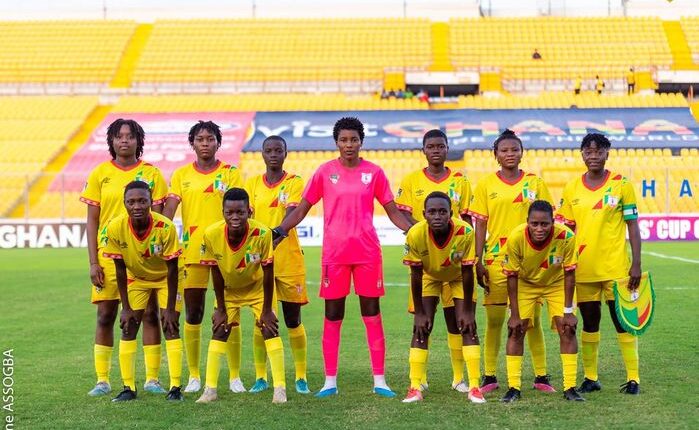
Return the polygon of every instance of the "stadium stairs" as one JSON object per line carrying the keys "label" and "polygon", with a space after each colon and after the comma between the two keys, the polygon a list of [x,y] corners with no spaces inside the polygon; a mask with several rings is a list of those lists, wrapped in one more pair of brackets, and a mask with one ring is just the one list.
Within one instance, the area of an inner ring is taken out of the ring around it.
{"label": "stadium stairs", "polygon": [[[34,207],[41,199],[47,191],[56,174],[58,174],[80,148],[87,143],[91,135],[111,110],[111,106],[100,105],[94,108],[76,132],[70,139],[62,151],[51,161],[47,165],[43,170],[43,174],[30,186],[28,202],[30,207]],[[20,218],[24,216],[25,207],[23,202],[18,202],[14,209],[10,211],[10,217],[15,218]]]}
{"label": "stadium stairs", "polygon": [[149,39],[153,29],[153,24],[140,24],[134,32],[128,44],[125,49],[120,62],[110,86],[112,88],[128,88],[131,86],[132,78],[140,57]]}

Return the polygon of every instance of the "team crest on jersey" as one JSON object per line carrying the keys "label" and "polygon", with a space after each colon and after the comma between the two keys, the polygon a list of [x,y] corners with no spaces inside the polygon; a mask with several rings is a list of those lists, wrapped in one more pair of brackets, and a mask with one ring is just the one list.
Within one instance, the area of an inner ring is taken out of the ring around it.
{"label": "team crest on jersey", "polygon": [[289,197],[289,193],[285,191],[285,187],[283,184],[279,192],[278,196],[278,200],[279,204],[284,205],[288,202]]}
{"label": "team crest on jersey", "polygon": [[372,173],[368,173],[362,172],[361,175],[361,182],[366,185],[367,185],[371,182],[372,178]]}
{"label": "team crest on jersey", "polygon": [[465,252],[457,250],[455,246],[451,248],[451,250],[449,258],[453,264],[456,264],[460,262]]}
{"label": "team crest on jersey", "polygon": [[616,207],[618,205],[619,201],[619,197],[611,195],[612,189],[610,186],[605,192],[604,199],[604,204],[612,208]]}
{"label": "team crest on jersey", "polygon": [[148,185],[151,190],[154,186],[154,181],[150,181],[146,178],[144,177],[143,170],[139,170],[134,178],[134,181],[139,181],[148,184]]}
{"label": "team crest on jersey", "polygon": [[330,182],[334,184],[337,184],[339,180],[339,175],[337,174],[331,174],[329,177]]}
{"label": "team crest on jersey", "polygon": [[455,182],[452,182],[450,186],[448,191],[448,195],[454,204],[457,205],[459,204],[461,198],[460,194],[456,191],[456,186]]}
{"label": "team crest on jersey", "polygon": [[402,194],[402,188],[399,188],[397,192],[397,197],[400,197]]}
{"label": "team crest on jersey", "polygon": [[410,246],[407,244],[404,245],[404,249],[403,253],[405,257],[406,256],[409,254],[410,250]]}

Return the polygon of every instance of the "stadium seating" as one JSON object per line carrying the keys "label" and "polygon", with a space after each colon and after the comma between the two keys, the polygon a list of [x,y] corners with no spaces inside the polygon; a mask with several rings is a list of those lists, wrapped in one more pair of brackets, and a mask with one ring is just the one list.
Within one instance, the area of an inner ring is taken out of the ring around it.
{"label": "stadium seating", "polygon": [[[454,19],[450,21],[451,37],[451,57],[454,65],[461,68],[470,69],[496,68],[501,70],[503,79],[538,80],[571,80],[580,76],[584,79],[591,79],[598,74],[604,79],[623,79],[629,67],[668,67],[673,61],[660,18],[517,18]],[[542,60],[532,60],[533,49],[539,50]]]}
{"label": "stadium seating", "polygon": [[27,185],[32,183],[50,160],[58,154],[82,122],[97,104],[97,97],[86,96],[78,97],[0,97],[0,145],[3,155],[0,164],[3,179],[0,186],[0,216],[7,216],[7,212],[21,197]]}
{"label": "stadium seating", "polygon": [[323,94],[319,95],[305,94],[290,94],[259,94],[156,96],[127,96],[121,97],[114,107],[114,111],[123,112],[176,112],[239,111],[336,111],[381,110],[415,110],[428,109],[428,105],[416,99],[381,99],[377,96],[349,96],[342,94]]}
{"label": "stadium seating", "polygon": [[134,82],[191,82],[350,81],[382,81],[384,68],[425,68],[431,62],[430,23],[427,19],[385,19],[276,19],[157,21],[134,73]]}
{"label": "stadium seating", "polygon": [[670,94],[662,93],[655,93],[647,95],[604,95],[600,96],[594,93],[582,93],[576,96],[570,92],[546,92],[536,95],[529,96],[517,95],[505,95],[498,97],[458,96],[458,108],[475,109],[536,109],[569,108],[573,106],[580,108],[642,108],[655,107],[659,108],[680,107],[688,107],[688,102],[681,93]]}
{"label": "stadium seating", "polygon": [[15,22],[2,22],[0,38],[0,83],[95,83],[106,84],[112,79],[126,45],[136,26],[135,22],[106,20],[102,21],[65,21]]}
{"label": "stadium seating", "polygon": [[695,62],[699,60],[699,17],[682,17],[680,20],[681,26],[685,36],[686,40]]}

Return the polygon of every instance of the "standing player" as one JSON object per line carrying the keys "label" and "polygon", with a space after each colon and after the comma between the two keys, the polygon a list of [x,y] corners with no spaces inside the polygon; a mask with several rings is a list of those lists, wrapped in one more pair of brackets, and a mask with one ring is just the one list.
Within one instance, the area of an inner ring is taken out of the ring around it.
{"label": "standing player", "polygon": [[[471,185],[461,172],[454,172],[445,166],[448,149],[447,137],[439,128],[427,132],[423,138],[423,152],[426,157],[428,166],[412,173],[404,178],[398,191],[396,199],[396,205],[412,223],[421,222],[424,218],[422,209],[427,195],[435,191],[446,192],[452,202],[452,210],[464,220],[470,223],[472,218],[468,215],[468,207],[472,196]],[[468,388],[464,382],[463,371],[462,336],[457,326],[450,284],[444,281],[441,294],[443,310],[448,332],[447,337],[453,373],[452,389],[462,392],[467,392]],[[409,293],[409,311],[413,313],[413,296]],[[424,374],[422,382],[423,387],[428,385]]]}
{"label": "standing player", "polygon": [[[296,230],[291,229],[287,240],[280,243],[274,251],[274,275],[276,298],[281,302],[285,323],[288,330],[295,367],[296,392],[305,394],[310,393],[307,382],[306,371],[307,340],[305,329],[301,321],[301,307],[308,302],[306,287],[304,259]],[[284,171],[283,167],[287,154],[286,140],[278,136],[270,136],[262,143],[262,156],[266,166],[266,173],[249,179],[245,187],[250,196],[254,219],[268,226],[276,226],[290,213],[294,210],[301,200],[301,194],[303,190],[303,180],[298,176]],[[264,340],[260,329],[255,327],[253,344],[257,380],[250,392],[258,392],[267,388],[266,356]]]}
{"label": "standing player", "polygon": [[[496,376],[497,363],[501,340],[501,332],[505,319],[508,299],[507,288],[507,279],[501,269],[506,250],[507,237],[514,227],[526,221],[529,207],[534,200],[551,200],[550,194],[542,179],[531,173],[527,173],[518,168],[523,154],[523,147],[520,139],[510,130],[506,130],[494,141],[493,152],[501,170],[479,180],[474,193],[474,198],[469,210],[476,223],[476,270],[478,283],[485,288],[486,323],[484,353],[484,377],[480,389],[486,393],[499,388]],[[532,327],[527,337],[536,376],[534,386],[538,390],[546,392],[555,391],[551,385],[547,373],[545,345],[541,323],[541,306],[536,306],[532,321]]]}
{"label": "standing player", "polygon": [[119,347],[119,358],[124,390],[112,400],[116,402],[135,400],[136,396],[135,369],[136,338],[144,311],[149,301],[155,300],[161,308],[170,379],[170,389],[166,400],[179,401],[184,400],[180,388],[182,364],[182,342],[179,335],[179,315],[181,308],[181,296],[178,290],[178,258],[182,251],[179,245],[175,224],[159,213],[151,213],[151,192],[147,183],[135,181],[125,186],[124,203],[127,214],[111,220],[107,228],[107,244],[104,249],[104,256],[113,259],[122,306],[120,325],[123,331]]}
{"label": "standing player", "polygon": [[501,400],[508,403],[518,400],[521,395],[521,368],[525,335],[540,300],[546,300],[551,327],[557,329],[560,339],[560,350],[563,373],[564,399],[578,401],[584,400],[576,390],[577,360],[577,340],[575,335],[577,320],[574,314],[575,274],[577,259],[574,234],[571,230],[561,224],[554,224],[553,207],[547,201],[537,200],[530,205],[526,223],[516,227],[508,237],[506,256],[502,269],[507,276],[511,313],[508,323],[507,360],[508,383],[509,389]]}
{"label": "standing player", "polygon": [[288,231],[300,223],[314,204],[323,199],[324,224],[320,297],[325,300],[325,315],[322,344],[325,369],[325,382],[317,397],[326,397],[338,393],[336,381],[341,327],[344,316],[346,298],[350,291],[351,279],[359,298],[361,314],[365,326],[374,377],[374,393],[387,397],[394,397],[395,393],[387,386],[384,375],[385,353],[385,340],[380,311],[379,300],[384,294],[381,247],[373,224],[374,199],[378,200],[393,223],[403,231],[409,230],[410,224],[394,203],[388,180],[380,167],[361,158],[359,154],[364,138],[364,126],[357,118],[348,117],[339,119],[334,125],[333,136],[339,152],[339,157],[320,166],[308,183],[298,206],[273,232],[281,238],[286,237]]}
{"label": "standing player", "polygon": [[[638,217],[635,194],[632,186],[623,175],[610,172],[605,167],[611,142],[603,135],[592,132],[584,137],[581,144],[582,158],[589,170],[582,176],[571,181],[565,186],[558,217],[576,230],[580,267],[577,274],[577,298],[583,321],[582,350],[585,378],[579,390],[584,393],[600,390],[601,386],[598,380],[598,352],[600,339],[599,326],[601,315],[601,302],[604,296],[618,335],[618,340],[627,374],[627,382],[622,385],[622,392],[634,395],[639,393],[639,364],[637,338],[622,328],[616,315],[612,281],[629,276],[629,288],[638,289],[641,275],[641,239],[637,221]],[[633,259],[629,265],[625,239],[627,230]]]}
{"label": "standing player", "polygon": [[[219,213],[223,194],[230,188],[242,185],[240,174],[236,167],[222,162],[216,158],[216,153],[222,142],[222,135],[218,125],[210,121],[200,121],[190,129],[188,139],[197,156],[196,161],[175,170],[170,181],[170,189],[163,214],[172,219],[181,201],[182,205],[183,237],[185,271],[184,296],[186,316],[184,328],[184,339],[189,371],[189,381],[184,393],[199,392],[201,387],[200,366],[201,340],[201,324],[204,313],[206,291],[211,267],[200,264],[200,249],[205,228],[221,219]],[[241,348],[240,326],[234,326],[228,339],[229,389],[237,393],[245,392],[245,388],[239,376]]]}
{"label": "standing player", "polygon": [[213,324],[213,337],[209,344],[206,377],[206,388],[196,403],[207,403],[217,400],[217,387],[220,365],[220,356],[226,353],[226,342],[232,327],[240,324],[240,312],[242,307],[248,306],[252,309],[257,326],[261,328],[265,341],[266,352],[270,360],[274,386],[273,403],[285,403],[286,399],[283,344],[278,334],[278,321],[273,311],[274,301],[274,279],[272,233],[267,227],[255,220],[249,219],[251,213],[248,194],[244,189],[232,188],[223,195],[223,220],[210,225],[204,233],[201,264],[212,266],[212,277],[217,304],[212,320]]}
{"label": "standing player", "polygon": [[427,196],[424,202],[423,220],[414,225],[409,231],[406,239],[404,263],[411,267],[411,290],[415,309],[414,314],[414,331],[410,351],[410,387],[404,403],[409,403],[422,400],[421,383],[426,367],[429,338],[433,324],[434,316],[439,299],[445,295],[445,284],[449,290],[449,298],[453,303],[452,309],[455,329],[459,331],[459,348],[468,369],[469,385],[468,398],[474,403],[486,403],[478,386],[480,378],[480,346],[478,340],[474,313],[476,304],[472,299],[474,290],[473,273],[473,266],[475,262],[474,235],[472,227],[466,222],[453,217],[452,202],[448,195],[439,191],[434,191]]}
{"label": "standing player", "polygon": [[[107,133],[107,143],[112,160],[99,164],[90,174],[79,200],[87,204],[87,239],[91,281],[93,285],[91,301],[97,306],[97,321],[95,337],[94,356],[97,381],[95,386],[88,394],[92,396],[107,395],[111,390],[109,378],[114,337],[113,332],[120,299],[113,262],[103,256],[102,250],[106,244],[106,228],[110,220],[125,213],[123,201],[124,187],[133,180],[146,182],[152,191],[154,212],[161,212],[167,191],[167,185],[159,169],[152,165],[141,160],[144,146],[144,130],[135,120],[117,119],[108,126]],[[147,392],[165,393],[158,381],[161,357],[161,347],[160,326],[158,319],[157,303],[153,301],[147,307],[143,317],[144,331],[143,338],[147,380],[144,387]]]}

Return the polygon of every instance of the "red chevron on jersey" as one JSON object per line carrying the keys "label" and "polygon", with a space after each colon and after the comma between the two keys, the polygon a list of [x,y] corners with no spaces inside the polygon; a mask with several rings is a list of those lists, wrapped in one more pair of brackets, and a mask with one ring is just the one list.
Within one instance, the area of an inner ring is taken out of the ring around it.
{"label": "red chevron on jersey", "polygon": [[256,228],[251,232],[250,236],[252,237],[259,236],[260,234],[260,230],[257,228]]}
{"label": "red chevron on jersey", "polygon": [[465,233],[465,227],[463,226],[461,226],[459,230],[454,234],[457,235],[464,235]]}
{"label": "red chevron on jersey", "polygon": [[585,249],[586,245],[580,245],[579,247],[578,254],[582,254],[583,250]]}
{"label": "red chevron on jersey", "polygon": [[597,204],[593,207],[593,209],[598,210],[603,208],[603,200],[599,200]]}
{"label": "red chevron on jersey", "polygon": [[163,228],[165,225],[163,221],[158,221],[155,225],[154,227],[157,228]]}
{"label": "red chevron on jersey", "polygon": [[523,202],[523,197],[522,193],[521,193],[517,195],[517,196],[513,201],[513,203],[519,203]]}
{"label": "red chevron on jersey", "polygon": [[195,232],[198,227],[199,226],[194,225],[189,227],[189,232],[191,236],[194,232]]}
{"label": "red chevron on jersey", "polygon": [[485,260],[487,266],[488,265],[492,265],[494,263],[494,259],[490,259],[492,260]]}
{"label": "red chevron on jersey", "polygon": [[443,263],[442,262],[441,267],[447,267],[451,265],[451,262],[448,256]]}
{"label": "red chevron on jersey", "polygon": [[206,193],[213,193],[214,189],[213,188],[213,184],[211,184],[203,191]]}
{"label": "red chevron on jersey", "polygon": [[539,267],[546,269],[548,269],[549,265],[548,260],[544,260],[540,265]]}
{"label": "red chevron on jersey", "polygon": [[236,269],[244,269],[246,266],[246,262],[244,257],[237,266]]}
{"label": "red chevron on jersey", "polygon": [[277,207],[279,206],[279,202],[278,198],[275,198],[270,205],[270,207]]}

